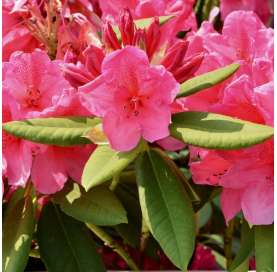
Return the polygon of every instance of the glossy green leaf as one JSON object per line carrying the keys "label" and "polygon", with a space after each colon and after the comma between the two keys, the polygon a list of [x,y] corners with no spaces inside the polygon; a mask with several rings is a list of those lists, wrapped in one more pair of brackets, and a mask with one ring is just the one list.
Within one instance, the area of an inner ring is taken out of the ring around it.
{"label": "glossy green leaf", "polygon": [[188,96],[193,94],[204,89],[210,88],[211,87],[225,80],[231,76],[238,70],[239,66],[240,65],[235,63],[225,67],[206,73],[195,77],[191,79],[186,81],[182,84],[181,85],[180,91],[177,95],[178,98]]}
{"label": "glossy green leaf", "polygon": [[259,272],[267,272],[274,271],[274,225],[264,225],[262,226],[256,226],[254,227],[255,243],[255,247],[256,267],[256,271]]}
{"label": "glossy green leaf", "polygon": [[5,220],[3,226],[3,254],[2,271],[9,272],[23,272],[27,263],[31,246],[32,236],[34,231],[35,223],[33,207],[32,200],[29,196],[24,199],[21,199],[14,207],[10,212],[10,213],[5,216]]}
{"label": "glossy green leaf", "polygon": [[39,143],[46,144],[51,144],[61,146],[69,146],[74,145],[87,144],[91,143],[88,138],[82,137],[91,130],[95,126],[101,121],[97,118],[79,117],[62,117],[60,118],[42,118],[32,119],[20,121],[14,121],[3,124],[3,127],[5,131],[15,136],[28,140]]}
{"label": "glossy green leaf", "polygon": [[50,202],[43,208],[39,221],[37,233],[40,252],[41,257],[49,272],[62,272],[60,271],[73,272],[96,271],[102,272],[106,271],[105,270],[98,254],[95,248],[94,242],[88,230],[85,225],[68,216],[61,211],[58,206]]}
{"label": "glossy green leaf", "polygon": [[236,256],[231,265],[229,269],[230,271],[234,271],[246,261],[247,261],[254,248],[254,230],[249,227],[248,223],[244,220],[241,229],[241,246],[239,250],[236,255]]}
{"label": "glossy green leaf", "polygon": [[172,136],[188,144],[211,149],[237,149],[251,146],[262,142],[272,137],[274,131],[272,127],[253,123],[230,117],[218,114],[202,112],[185,112],[183,113],[179,113],[173,116],[172,123],[170,127],[171,135]]}
{"label": "glossy green leaf", "polygon": [[192,255],[194,249],[195,237],[195,227],[194,216],[192,206],[188,196],[183,186],[178,178],[175,174],[168,166],[163,157],[155,150],[150,150],[141,154],[136,163],[137,178],[139,189],[139,196],[143,217],[147,225],[153,236],[159,243],[164,252],[177,267],[183,270],[186,269]]}
{"label": "glossy green leaf", "polygon": [[80,221],[87,223],[91,223],[97,225],[103,226],[116,225],[122,223],[127,223],[127,217],[126,212],[124,208],[118,199],[112,191],[110,191],[108,187],[102,186],[97,186],[86,192],[76,184],[68,184],[64,190],[60,192],[55,196],[54,201],[59,204],[62,211]]}
{"label": "glossy green leaf", "polygon": [[136,148],[131,151],[127,152],[118,152],[105,145],[103,146],[98,146],[92,154],[86,164],[82,175],[82,179],[81,183],[86,190],[88,190],[93,187],[101,184],[107,181],[127,167],[138,155],[141,151],[144,145],[141,142]]}

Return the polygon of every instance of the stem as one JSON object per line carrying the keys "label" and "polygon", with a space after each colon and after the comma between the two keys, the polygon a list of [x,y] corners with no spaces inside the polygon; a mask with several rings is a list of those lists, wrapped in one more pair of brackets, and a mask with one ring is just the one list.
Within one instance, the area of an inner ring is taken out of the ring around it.
{"label": "stem", "polygon": [[141,235],[140,238],[140,267],[142,267],[144,263],[145,257],[144,252],[147,246],[148,241],[150,236],[150,233],[148,228],[144,219],[142,219]]}
{"label": "stem", "polygon": [[149,236],[150,238],[150,233],[148,228],[146,224],[144,218],[142,221],[141,235],[140,242],[140,251],[143,252],[145,251],[147,244]]}
{"label": "stem", "polygon": [[224,249],[226,261],[226,265],[227,269],[228,270],[232,262],[232,241],[233,233],[234,229],[235,221],[233,218],[229,223],[226,229],[224,237]]}
{"label": "stem", "polygon": [[24,198],[31,195],[32,193],[32,183],[30,179],[29,179],[26,185],[24,194]]}
{"label": "stem", "polygon": [[86,224],[89,229],[99,238],[104,242],[104,245],[108,246],[120,256],[121,256],[124,261],[126,262],[130,269],[134,270],[135,271],[139,271],[139,269],[133,260],[123,248],[109,235],[100,228],[98,226],[91,224]]}
{"label": "stem", "polygon": [[111,183],[109,187],[110,190],[113,191],[115,190],[120,180],[119,177],[121,176],[118,174],[116,174],[113,178]]}

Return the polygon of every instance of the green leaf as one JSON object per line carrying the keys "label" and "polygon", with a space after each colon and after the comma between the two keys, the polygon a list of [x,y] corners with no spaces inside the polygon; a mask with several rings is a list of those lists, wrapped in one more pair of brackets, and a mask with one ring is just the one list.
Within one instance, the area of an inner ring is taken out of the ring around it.
{"label": "green leaf", "polygon": [[98,254],[96,251],[95,246],[89,231],[85,226],[85,225],[75,220],[71,217],[61,212],[57,205],[50,202],[43,208],[40,218],[37,231],[39,248],[41,257],[46,266],[48,271],[55,272],[59,272],[63,271],[70,272],[98,271],[100,272],[105,270]]}
{"label": "green leaf", "polygon": [[14,208],[21,199],[23,199],[24,195],[24,188],[20,187],[14,191],[11,197],[8,201],[5,210],[3,208],[4,219],[5,217],[5,216],[11,213]]}
{"label": "green leaf", "polygon": [[191,95],[197,92],[211,87],[225,80],[231,76],[238,70],[239,66],[240,65],[235,63],[225,67],[206,73],[195,77],[191,79],[186,81],[182,84],[181,85],[181,89],[179,93],[177,94],[177,98]]}
{"label": "green leaf", "polygon": [[126,212],[124,208],[113,192],[108,188],[104,186],[98,186],[86,192],[81,188],[76,183],[72,184],[69,183],[64,190],[55,195],[54,201],[59,204],[62,211],[80,221],[87,223],[91,223],[97,225],[103,226],[107,226],[116,225],[122,223],[127,223],[127,217]]}
{"label": "green leaf", "polygon": [[174,172],[170,169],[162,156],[156,150],[150,150],[141,154],[136,163],[137,178],[139,189],[139,196],[143,217],[147,225],[153,236],[159,243],[164,252],[175,265],[182,270],[186,269],[192,255],[194,249],[195,237],[195,227],[194,216],[192,206],[188,196],[183,186]]}
{"label": "green leaf", "polygon": [[5,220],[3,226],[3,255],[2,270],[6,272],[23,272],[27,263],[31,246],[32,237],[34,230],[35,224],[33,207],[32,200],[29,196],[24,199],[21,199],[14,207],[9,214],[6,215]]}
{"label": "green leaf", "polygon": [[101,121],[97,118],[79,117],[62,117],[60,118],[42,118],[32,119],[20,121],[14,121],[3,124],[3,127],[5,131],[15,136],[28,140],[39,143],[46,144],[51,144],[61,146],[69,146],[74,145],[87,144],[92,143],[86,138],[82,136],[87,133],[95,126]]}
{"label": "green leaf", "polygon": [[248,224],[244,219],[243,222],[241,229],[241,246],[239,250],[236,255],[236,256],[231,265],[229,269],[231,271],[235,270],[246,261],[247,261],[254,248],[254,233],[253,229],[250,229]]}
{"label": "green leaf", "polygon": [[82,175],[82,179],[81,183],[86,190],[88,190],[93,187],[101,184],[107,181],[127,167],[138,155],[141,151],[144,145],[142,142],[136,148],[131,151],[127,152],[118,152],[112,149],[108,146],[98,146],[92,154],[86,164]]}
{"label": "green leaf", "polygon": [[256,267],[256,271],[259,272],[265,272],[274,271],[274,226],[273,224],[271,225],[256,226],[254,227],[255,239],[255,247]]}
{"label": "green leaf", "polygon": [[203,112],[185,112],[183,113],[179,113],[173,116],[172,123],[170,127],[171,135],[176,138],[185,142],[185,143],[211,149],[237,149],[251,146],[262,142],[271,137],[274,132],[273,128],[268,126],[257,124],[223,115]]}
{"label": "green leaf", "polygon": [[209,220],[210,220],[212,213],[212,208],[210,203],[208,202],[198,211],[197,215],[198,214],[199,221],[198,223],[198,227],[199,229],[206,225]]}

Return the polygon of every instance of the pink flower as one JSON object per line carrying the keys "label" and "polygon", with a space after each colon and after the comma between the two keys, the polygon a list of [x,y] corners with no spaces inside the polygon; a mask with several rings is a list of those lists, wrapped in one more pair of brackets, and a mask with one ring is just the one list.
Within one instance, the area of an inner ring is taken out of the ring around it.
{"label": "pink flower", "polygon": [[[22,17],[17,12],[11,13],[14,6],[16,6],[16,1],[10,0],[4,0],[2,8],[2,20],[3,24],[2,33],[3,37],[2,39],[2,43],[3,61],[7,61],[12,53],[15,51],[20,50],[27,52],[31,52],[35,48],[39,46],[39,44],[35,38],[32,35],[26,26],[24,26]],[[22,1],[17,1],[20,2]]]}
{"label": "pink flower", "polygon": [[[70,85],[63,77],[58,62],[50,60],[44,51],[36,51],[32,53],[27,53],[17,52],[12,55],[10,62],[4,63],[3,76],[3,121],[5,122],[33,117],[77,115],[88,115],[88,111],[80,105],[79,98],[73,88],[69,89]],[[86,161],[96,146],[92,145],[66,148],[36,144],[14,137],[3,131],[3,157],[5,158],[4,171],[10,185],[17,186],[25,186],[30,177],[37,191],[44,194],[51,194],[61,190],[69,177],[75,181],[80,182],[82,171]]]}
{"label": "pink flower", "polygon": [[222,0],[221,3],[220,8],[222,16],[224,20],[230,12],[237,10],[247,10],[256,12],[262,21],[266,24],[268,24],[270,18],[273,14],[273,1],[271,0]]}
{"label": "pink flower", "polygon": [[[265,27],[259,19],[253,12],[241,11],[237,11],[230,14],[226,19],[222,30],[222,34],[216,33],[208,22],[204,22],[199,30],[194,37],[190,37],[198,42],[198,46],[202,44],[203,49],[206,53],[201,65],[196,74],[201,74],[227,65],[236,62],[240,64],[240,68],[232,78],[225,81],[224,83],[200,92],[187,98],[181,100],[184,106],[192,110],[197,110],[212,111],[211,106],[220,101],[222,92],[231,80],[246,74],[253,85],[255,87],[265,84],[273,79],[273,29]],[[201,51],[201,47],[198,49]]]}
{"label": "pink flower", "polygon": [[95,145],[88,145],[81,147],[67,147],[67,148],[52,146],[40,146],[38,152],[34,158],[33,163],[32,169],[31,178],[36,189],[40,192],[44,194],[52,194],[62,189],[69,177],[73,179],[74,181],[79,182],[81,181],[81,176],[84,166],[90,155],[93,151],[95,149]]}
{"label": "pink flower", "polygon": [[[26,183],[30,175],[32,162],[32,156],[30,146],[26,145],[26,141],[23,140],[10,135],[3,131],[2,134],[2,144],[3,162],[4,160],[3,169],[3,173],[7,178],[10,185],[17,186],[24,186]],[[3,104],[2,109],[3,123],[8,122],[13,120],[12,115],[11,106],[15,110],[17,109],[12,104],[12,99],[4,90],[3,95]]]}
{"label": "pink flower", "polygon": [[[9,62],[4,63],[5,74],[3,78],[3,85],[9,94],[9,95],[13,97],[17,104],[18,112],[21,119],[26,118],[32,118],[40,116],[49,116],[53,112],[54,112],[60,107],[65,107],[68,103],[68,98],[62,94],[71,87],[68,82],[64,78],[57,61],[51,61],[45,52],[37,50],[32,53],[15,52],[12,55]],[[14,117],[17,119],[20,117]]]}
{"label": "pink flower", "polygon": [[130,150],[136,146],[141,137],[151,142],[167,137],[169,134],[168,126],[171,118],[171,105],[178,91],[178,84],[170,73],[167,72],[163,66],[151,66],[144,51],[133,47],[128,46],[121,50],[118,50],[112,53],[105,58],[102,65],[102,74],[95,80],[79,89],[83,105],[89,109],[91,113],[97,116],[103,117],[103,124],[104,130],[113,148],[122,151]]}

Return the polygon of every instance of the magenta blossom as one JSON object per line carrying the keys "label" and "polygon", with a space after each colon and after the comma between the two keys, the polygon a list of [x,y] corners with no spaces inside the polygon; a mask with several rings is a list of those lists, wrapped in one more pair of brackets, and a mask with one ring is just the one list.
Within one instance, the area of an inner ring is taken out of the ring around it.
{"label": "magenta blossom", "polygon": [[130,150],[137,145],[141,137],[150,142],[152,142],[169,136],[168,126],[171,119],[171,105],[179,89],[178,84],[171,74],[162,66],[151,66],[144,51],[127,45],[123,50],[118,50],[112,53],[105,58],[102,65],[102,75],[95,80],[80,88],[79,89],[81,98],[83,105],[89,109],[92,114],[103,118],[103,124],[104,130],[113,148],[117,150],[124,151]]}
{"label": "magenta blossom", "polygon": [[56,61],[51,61],[45,52],[37,50],[32,53],[14,52],[8,62],[4,63],[4,67],[3,85],[9,94],[11,96],[15,99],[20,117],[21,119],[26,118],[32,118],[40,116],[48,116],[59,108],[65,106],[68,102],[66,97],[62,94],[72,86],[64,79],[61,69]]}

